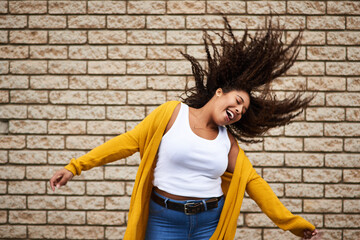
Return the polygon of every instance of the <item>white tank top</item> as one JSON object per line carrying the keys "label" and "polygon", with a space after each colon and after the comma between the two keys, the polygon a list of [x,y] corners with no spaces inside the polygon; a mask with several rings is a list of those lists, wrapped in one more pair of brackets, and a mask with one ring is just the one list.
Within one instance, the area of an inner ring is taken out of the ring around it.
{"label": "white tank top", "polygon": [[158,158],[154,172],[154,179],[153,184],[160,189],[174,195],[202,198],[218,197],[222,195],[221,182],[221,177],[227,168],[228,162],[228,155],[230,148],[230,141],[227,131],[225,127],[219,126],[219,131],[217,137],[213,140],[208,140],[195,134],[190,127],[189,120],[189,107],[185,104],[181,103],[180,111],[173,125],[167,133],[163,137],[158,152]]}

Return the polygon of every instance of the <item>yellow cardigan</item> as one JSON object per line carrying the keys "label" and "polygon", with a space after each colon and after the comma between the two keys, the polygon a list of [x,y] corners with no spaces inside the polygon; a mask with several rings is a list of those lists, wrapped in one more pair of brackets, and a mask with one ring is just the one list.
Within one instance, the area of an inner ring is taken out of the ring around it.
{"label": "yellow cardigan", "polygon": [[[149,201],[152,189],[153,171],[156,163],[154,160],[165,129],[175,108],[179,102],[177,101],[170,101],[157,108],[132,130],[116,137],[99,146],[77,159],[73,159],[65,168],[70,171],[75,175],[80,175],[82,170],[87,170],[96,166],[100,166],[119,159],[127,157],[140,150],[141,160],[136,177],[134,188],[132,193],[127,227],[124,238],[126,240],[144,240],[148,216]],[[314,226],[300,216],[296,216],[286,209],[271,189],[269,185],[256,173],[249,160],[244,153],[244,151],[240,149],[237,159],[235,169],[233,174],[226,172],[222,177],[222,185],[223,191],[226,197],[224,205],[218,225],[210,240],[216,240],[223,239],[227,240],[234,239],[237,225],[237,220],[240,213],[241,204],[246,190],[249,195],[259,206],[266,215],[279,227],[284,230],[290,230],[293,234],[303,237],[303,230],[307,229],[314,230]]]}

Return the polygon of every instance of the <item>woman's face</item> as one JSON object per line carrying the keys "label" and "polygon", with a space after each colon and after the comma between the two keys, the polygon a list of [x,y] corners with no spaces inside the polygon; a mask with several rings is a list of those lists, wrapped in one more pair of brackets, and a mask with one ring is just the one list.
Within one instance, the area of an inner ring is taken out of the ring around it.
{"label": "woman's face", "polygon": [[227,93],[224,93],[220,87],[214,95],[215,101],[214,115],[213,116],[214,120],[217,125],[227,125],[232,124],[240,120],[245,113],[249,107],[250,103],[250,98],[248,93],[244,91],[240,90],[234,90]]}

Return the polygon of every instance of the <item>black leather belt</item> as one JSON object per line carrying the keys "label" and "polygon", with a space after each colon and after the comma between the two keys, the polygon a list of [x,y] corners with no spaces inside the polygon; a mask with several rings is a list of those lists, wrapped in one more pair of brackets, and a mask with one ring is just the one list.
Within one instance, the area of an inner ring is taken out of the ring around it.
{"label": "black leather belt", "polygon": [[223,196],[209,199],[205,201],[206,207],[206,209],[204,203],[205,202],[200,201],[192,202],[188,202],[184,204],[175,202],[170,200],[165,201],[165,199],[157,195],[153,192],[152,191],[151,199],[156,203],[166,208],[173,210],[179,211],[184,213],[187,215],[191,215],[199,213],[205,211],[205,209],[210,210],[218,207],[218,203],[222,197]]}

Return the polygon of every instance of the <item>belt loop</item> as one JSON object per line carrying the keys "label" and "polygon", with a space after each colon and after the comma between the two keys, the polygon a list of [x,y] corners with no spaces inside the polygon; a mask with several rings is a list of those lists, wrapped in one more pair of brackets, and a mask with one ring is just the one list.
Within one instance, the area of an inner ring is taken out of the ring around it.
{"label": "belt loop", "polygon": [[166,198],[165,198],[164,202],[165,204],[165,208],[168,208],[167,203],[167,201],[170,199]]}
{"label": "belt loop", "polygon": [[204,211],[207,211],[207,205],[205,200],[203,198],[202,202],[204,206]]}

